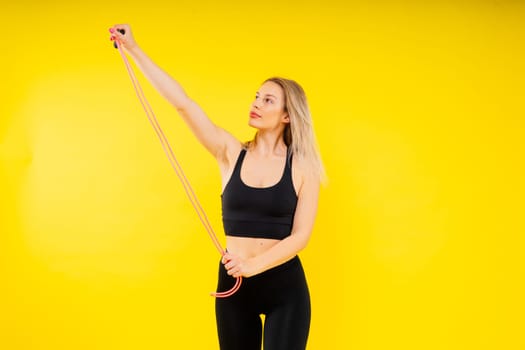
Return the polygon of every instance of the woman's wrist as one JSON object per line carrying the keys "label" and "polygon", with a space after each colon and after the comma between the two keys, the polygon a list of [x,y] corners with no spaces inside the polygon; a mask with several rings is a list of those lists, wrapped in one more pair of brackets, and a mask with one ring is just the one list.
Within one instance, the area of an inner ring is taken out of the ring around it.
{"label": "woman's wrist", "polygon": [[262,263],[259,255],[251,258],[246,261],[247,265],[246,277],[250,277],[260,273],[263,271]]}
{"label": "woman's wrist", "polygon": [[125,46],[126,51],[132,56],[134,57],[138,56],[141,52],[142,51],[138,44],[137,43],[133,43],[135,44]]}

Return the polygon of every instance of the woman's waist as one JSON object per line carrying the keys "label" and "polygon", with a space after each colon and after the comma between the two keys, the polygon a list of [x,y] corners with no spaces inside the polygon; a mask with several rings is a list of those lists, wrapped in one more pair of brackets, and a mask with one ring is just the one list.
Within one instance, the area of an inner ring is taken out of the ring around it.
{"label": "woman's waist", "polygon": [[226,235],[226,244],[228,252],[237,255],[243,259],[248,259],[256,256],[261,254],[270,249],[275,245],[281,241],[279,239],[246,237],[234,236]]}

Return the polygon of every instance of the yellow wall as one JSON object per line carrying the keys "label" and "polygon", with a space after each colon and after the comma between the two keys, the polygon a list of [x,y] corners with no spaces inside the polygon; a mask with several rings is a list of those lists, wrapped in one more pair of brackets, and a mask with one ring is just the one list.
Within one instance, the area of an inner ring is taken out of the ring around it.
{"label": "yellow wall", "polygon": [[[518,1],[429,2],[425,5],[379,1],[375,6],[331,1],[275,1],[226,3],[211,1],[128,1],[92,1],[83,5],[56,1],[21,1],[1,7],[0,22],[2,37],[2,94],[0,128],[0,349],[217,349],[213,301],[207,294],[215,288],[218,255],[189,204],[137,100],[119,54],[111,46],[107,29],[116,22],[131,22],[138,41],[157,62],[179,80],[215,121],[244,140],[254,133],[247,126],[248,107],[261,81],[274,74],[297,79],[307,91],[330,183],[322,192],[319,215],[310,244],[301,255],[311,287],[313,315],[309,349],[525,349],[523,333],[525,253],[524,195],[524,65],[525,7]],[[213,160],[192,137],[172,108],[141,79],[145,92],[221,238],[219,173]]]}

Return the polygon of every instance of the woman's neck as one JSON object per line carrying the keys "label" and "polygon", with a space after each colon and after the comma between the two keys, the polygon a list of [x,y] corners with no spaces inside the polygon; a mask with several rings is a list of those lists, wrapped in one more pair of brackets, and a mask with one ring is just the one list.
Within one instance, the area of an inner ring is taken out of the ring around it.
{"label": "woman's neck", "polygon": [[286,154],[287,147],[282,136],[282,133],[279,134],[267,132],[263,132],[259,131],[256,135],[254,141],[250,146],[249,150],[262,156],[277,155],[281,156]]}

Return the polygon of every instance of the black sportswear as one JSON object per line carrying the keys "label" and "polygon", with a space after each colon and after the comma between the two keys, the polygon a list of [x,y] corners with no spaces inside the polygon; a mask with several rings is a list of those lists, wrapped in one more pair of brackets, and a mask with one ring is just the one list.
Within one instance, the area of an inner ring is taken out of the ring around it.
{"label": "black sportswear", "polygon": [[242,149],[236,162],[234,170],[221,196],[222,200],[222,214],[223,224],[226,235],[232,236],[258,238],[283,239],[290,235],[297,202],[297,196],[292,182],[291,161],[292,157],[287,154],[285,167],[281,178],[278,183],[272,186],[260,188],[246,185],[242,180],[240,174],[243,161],[246,154],[246,149]]}
{"label": "black sportswear", "polygon": [[[221,350],[260,350],[263,342],[265,350],[305,350],[308,338],[311,316],[311,309],[309,292],[300,258],[296,256],[289,261],[251,277],[243,279],[241,288],[231,297],[215,299],[217,329]],[[219,269],[218,291],[229,290],[236,281],[227,274],[225,267],[221,262]],[[260,314],[265,314],[264,326],[261,319]]]}

